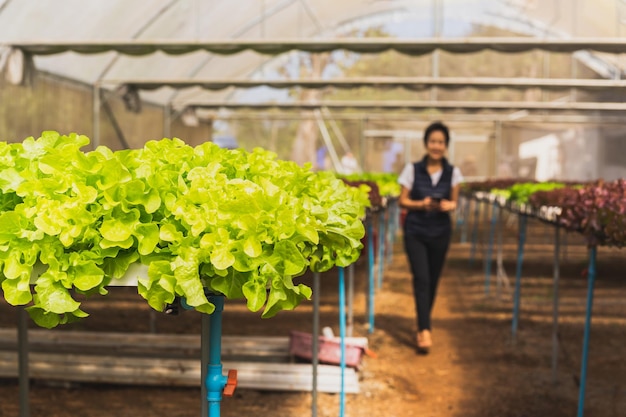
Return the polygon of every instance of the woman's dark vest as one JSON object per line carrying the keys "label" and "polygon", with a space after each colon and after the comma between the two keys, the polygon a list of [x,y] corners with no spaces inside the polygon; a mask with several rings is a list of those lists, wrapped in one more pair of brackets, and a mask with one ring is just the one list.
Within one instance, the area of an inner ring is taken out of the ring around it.
{"label": "woman's dark vest", "polygon": [[[426,168],[426,156],[423,160],[414,164],[414,183],[409,195],[412,200],[421,200],[427,197],[438,197],[449,200],[451,199],[452,177],[454,167],[444,158],[442,159],[443,171],[440,180],[434,187],[430,176]],[[451,220],[448,212],[416,210],[410,210],[407,215],[405,222],[405,232],[422,237],[428,237],[433,238],[442,236],[451,232]]]}

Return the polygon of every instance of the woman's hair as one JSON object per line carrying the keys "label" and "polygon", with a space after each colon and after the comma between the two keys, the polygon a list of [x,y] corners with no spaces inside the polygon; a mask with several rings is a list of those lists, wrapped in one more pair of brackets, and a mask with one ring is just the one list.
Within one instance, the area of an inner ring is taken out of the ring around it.
{"label": "woman's hair", "polygon": [[443,133],[445,140],[446,147],[448,147],[450,138],[449,135],[449,130],[447,126],[441,122],[437,121],[430,124],[426,129],[424,133],[424,144],[426,147],[428,140],[429,136],[435,131],[439,131]]}

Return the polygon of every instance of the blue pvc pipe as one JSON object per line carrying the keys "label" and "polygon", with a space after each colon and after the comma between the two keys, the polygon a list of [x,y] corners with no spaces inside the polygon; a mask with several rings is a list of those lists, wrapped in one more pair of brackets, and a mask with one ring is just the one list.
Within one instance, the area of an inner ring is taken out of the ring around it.
{"label": "blue pvc pipe", "polygon": [[220,417],[220,405],[222,397],[222,393],[227,382],[227,377],[223,376],[222,372],[221,355],[222,314],[224,306],[224,296],[218,295],[211,295],[208,300],[215,305],[215,311],[210,315],[209,334],[210,341],[209,346],[209,355],[207,369],[207,376],[205,381],[207,393],[208,409],[208,417]]}
{"label": "blue pvc pipe", "polygon": [[346,337],[353,337],[354,321],[354,264],[352,264],[348,267],[347,300],[347,307],[348,309],[347,316]]}
{"label": "blue pvc pipe", "polygon": [[594,286],[596,274],[596,265],[597,249],[594,245],[590,250],[589,258],[588,277],[588,288],[586,312],[583,346],[581,373],[579,392],[579,397],[577,417],[583,417],[584,413],[584,406],[588,359],[589,341],[590,336],[593,301]]}
{"label": "blue pvc pipe", "polygon": [[378,259],[378,280],[377,287],[380,288],[382,287],[383,275],[385,259],[385,224],[386,220],[385,219],[386,209],[383,209],[379,216],[378,227],[379,236]]}
{"label": "blue pvc pipe", "polygon": [[475,259],[476,248],[477,244],[478,232],[479,214],[480,210],[480,203],[478,200],[474,200],[475,209],[474,212],[474,218],[472,234],[472,239],[470,253],[470,266],[473,266]]}
{"label": "blue pvc pipe", "polygon": [[313,281],[313,313],[312,346],[312,376],[311,407],[312,417],[317,417],[318,393],[318,376],[319,354],[319,336],[320,332],[319,328],[320,292],[320,278],[321,274],[315,271]]}
{"label": "blue pvc pipe", "polygon": [[369,301],[368,305],[369,327],[368,332],[373,334],[374,328],[374,296],[375,298],[374,289],[375,285],[374,272],[374,264],[373,231],[373,219],[370,218],[367,224],[368,229],[367,233],[368,237],[367,245],[368,249],[368,280],[369,284],[368,286],[369,294],[368,301]]}
{"label": "blue pvc pipe", "polygon": [[527,215],[520,215],[519,220],[519,231],[518,254],[516,273],[513,314],[512,325],[512,333],[513,341],[515,341],[517,333],[519,317],[520,296],[521,286],[521,277],[523,260],[525,239],[526,239],[526,233]]}
{"label": "blue pvc pipe", "polygon": [[498,208],[495,203],[492,206],[492,213],[489,239],[488,243],[486,260],[485,265],[485,294],[489,296],[490,290],[491,270],[492,264],[492,260],[494,237],[497,223],[498,215]]}
{"label": "blue pvc pipe", "polygon": [[346,315],[345,306],[346,302],[345,283],[345,275],[343,267],[339,267],[339,319],[340,341],[340,364],[341,374],[340,397],[340,406],[339,417],[344,417],[346,399],[345,396],[345,380],[346,358],[346,347],[345,343],[346,331]]}

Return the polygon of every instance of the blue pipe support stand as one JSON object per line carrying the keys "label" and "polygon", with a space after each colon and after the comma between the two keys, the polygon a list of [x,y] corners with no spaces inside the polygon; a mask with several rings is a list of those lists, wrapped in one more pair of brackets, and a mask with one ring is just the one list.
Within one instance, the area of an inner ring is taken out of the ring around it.
{"label": "blue pipe support stand", "polygon": [[383,209],[383,211],[379,215],[378,227],[379,231],[378,264],[378,278],[377,287],[381,289],[382,285],[385,259],[385,216],[387,212],[387,209]]}
{"label": "blue pipe support stand", "polygon": [[208,300],[215,305],[215,310],[210,316],[210,324],[209,335],[210,339],[209,352],[209,361],[207,367],[207,376],[205,382],[207,392],[208,412],[209,417],[220,417],[220,403],[222,399],[222,394],[229,378],[222,375],[221,353],[222,315],[224,307],[224,296],[218,295],[210,295]]}
{"label": "blue pipe support stand", "polygon": [[[462,229],[463,231],[463,225],[466,223],[465,214],[464,210],[465,206],[464,202],[466,201],[465,197],[461,195],[462,196],[459,196],[458,204],[456,210],[456,229]],[[463,235],[461,235],[460,239],[460,243],[464,243]]]}
{"label": "blue pipe support stand", "polygon": [[516,270],[516,275],[514,297],[514,301],[512,325],[512,337],[514,342],[516,339],[518,326],[520,303],[521,282],[522,264],[523,264],[524,248],[526,237],[526,233],[527,215],[520,215],[519,220],[519,231],[518,256]]}
{"label": "blue pipe support stand", "polygon": [[559,314],[559,289],[560,267],[560,228],[557,224],[554,229],[555,233],[554,248],[553,286],[553,315],[552,338],[552,371],[553,383],[557,384],[558,350],[558,326],[559,322],[558,318]]}
{"label": "blue pipe support stand", "polygon": [[490,290],[491,271],[492,265],[492,259],[494,239],[498,216],[498,208],[495,202],[492,206],[492,211],[489,240],[487,249],[487,253],[485,265],[485,294],[489,296]]}
{"label": "blue pipe support stand", "polygon": [[462,218],[461,239],[461,243],[467,243],[467,239],[469,220],[469,216],[471,200],[468,198],[464,198],[464,206],[461,211],[462,213]]}
{"label": "blue pipe support stand", "polygon": [[345,272],[343,267],[339,267],[339,318],[340,340],[340,366],[341,374],[340,397],[340,406],[339,417],[344,417],[346,399],[345,386],[346,353],[346,346],[345,342],[346,332],[346,314],[345,307],[346,303],[345,280]]}
{"label": "blue pipe support stand", "polygon": [[[460,208],[462,206],[460,205],[457,206],[456,219],[456,227],[458,227],[462,225],[464,221],[463,218]],[[461,197],[460,195],[459,200],[463,199],[462,195]]]}
{"label": "blue pipe support stand", "polygon": [[373,242],[374,244],[373,235],[373,220],[374,219],[370,218],[367,224],[367,234],[368,238],[367,242],[368,252],[368,290],[369,294],[368,299],[368,308],[369,324],[368,333],[374,333],[374,288],[375,284],[374,273],[374,251]]}
{"label": "blue pipe support stand", "polygon": [[596,274],[596,268],[597,246],[592,246],[589,255],[588,280],[588,288],[585,323],[583,345],[581,372],[579,392],[579,396],[577,417],[583,417],[584,413],[585,392],[586,386],[587,371],[589,344],[591,325],[594,287]]}
{"label": "blue pipe support stand", "polygon": [[396,229],[395,226],[396,208],[396,200],[389,200],[389,205],[387,221],[387,226],[386,230],[387,232],[386,236],[387,254],[386,260],[388,264],[391,264],[393,260],[393,250],[395,233]]}
{"label": "blue pipe support stand", "polygon": [[[400,212],[399,201],[396,199],[393,206],[394,207],[393,218],[393,228],[391,246],[393,248],[397,240],[397,236],[400,224]],[[391,258],[393,261],[393,249],[391,250],[392,254]]]}
{"label": "blue pipe support stand", "polygon": [[480,203],[478,200],[474,200],[474,218],[472,234],[472,239],[470,253],[470,266],[473,266],[475,259],[476,250],[478,234],[478,228],[480,208]]}

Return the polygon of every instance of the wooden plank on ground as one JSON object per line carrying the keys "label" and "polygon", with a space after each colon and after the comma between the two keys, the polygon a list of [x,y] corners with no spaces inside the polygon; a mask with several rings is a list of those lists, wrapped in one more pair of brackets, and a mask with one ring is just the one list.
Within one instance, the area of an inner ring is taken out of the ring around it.
{"label": "wooden plank on ground", "polygon": [[[73,331],[32,329],[28,333],[30,349],[34,352],[46,352],[50,351],[109,354],[116,353],[127,355],[148,355],[152,357],[199,357],[200,351],[200,336],[187,334],[163,334],[141,333]],[[261,336],[227,336],[222,336],[222,353],[224,357],[267,358],[272,358],[276,361],[287,361],[289,357],[289,337]],[[17,350],[17,329],[0,328],[0,349],[7,350]],[[346,344],[367,347],[367,337],[351,337],[346,339]]]}
{"label": "wooden plank on ground", "polygon": [[[29,331],[29,344],[32,351],[40,351],[83,352],[108,354],[117,353],[128,355],[144,355],[166,357],[200,357],[200,336],[184,334],[161,334],[75,331],[55,331],[34,329]],[[287,360],[289,356],[289,337],[259,337],[223,336],[222,341],[223,356],[240,357],[261,357]],[[17,329],[0,329],[0,349],[8,350],[17,348]]]}
{"label": "wooden plank on ground", "polygon": [[[200,383],[200,360],[178,359],[130,358],[119,357],[67,354],[30,353],[29,358],[30,378],[79,382],[146,385],[189,386],[197,387]],[[268,363],[254,362],[224,362],[224,370],[238,369],[238,387],[243,388],[280,391],[311,391],[312,369],[311,364]],[[340,388],[340,368],[336,366],[318,365],[318,388],[320,392],[337,393]],[[0,377],[17,377],[17,353],[13,352],[0,351]],[[354,369],[348,368],[345,372],[345,388],[347,393],[359,393],[358,377]]]}

